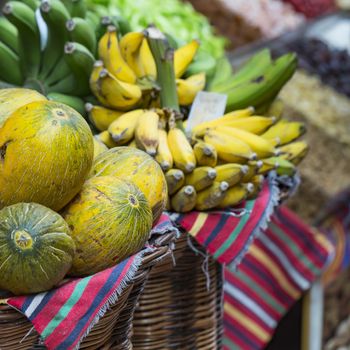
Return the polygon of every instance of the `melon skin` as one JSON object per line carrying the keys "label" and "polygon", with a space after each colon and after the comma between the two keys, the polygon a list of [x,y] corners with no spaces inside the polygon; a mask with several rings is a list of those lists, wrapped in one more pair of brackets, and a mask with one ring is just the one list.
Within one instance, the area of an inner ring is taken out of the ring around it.
{"label": "melon skin", "polygon": [[151,206],[153,214],[153,223],[155,224],[159,219],[166,206],[167,198],[167,186],[164,174],[160,166],[153,158],[143,151],[130,147],[115,147],[98,155],[94,160],[90,176],[113,176],[133,182],[144,194],[148,200]]}
{"label": "melon skin", "polygon": [[0,131],[0,208],[20,202],[36,202],[57,211],[64,207],[79,191],[90,171],[93,159],[93,137],[89,126],[80,114],[73,109],[63,104],[51,101],[42,101],[29,103],[15,111],[6,121]]}
{"label": "melon skin", "polygon": [[18,295],[36,293],[46,291],[52,288],[62,280],[71,266],[75,250],[74,242],[70,236],[68,224],[64,220],[59,214],[41,205],[34,203],[20,203],[0,209],[0,289],[8,290],[14,294]]}
{"label": "melon skin", "polygon": [[152,212],[147,200],[141,191],[132,183],[110,176],[91,178],[85,183],[81,191],[71,203],[62,211],[62,215],[70,227],[72,237],[77,248],[69,275],[80,276],[90,275],[115,265],[143,248],[149,236],[152,225]]}
{"label": "melon skin", "polygon": [[29,103],[37,101],[43,101],[47,100],[45,96],[34,90],[23,88],[9,88],[5,89],[0,89],[0,129],[8,117],[19,108]]}

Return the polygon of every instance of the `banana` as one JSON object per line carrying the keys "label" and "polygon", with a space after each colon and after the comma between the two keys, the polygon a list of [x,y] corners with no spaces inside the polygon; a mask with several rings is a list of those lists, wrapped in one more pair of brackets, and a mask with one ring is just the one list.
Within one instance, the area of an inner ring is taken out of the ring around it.
{"label": "banana", "polygon": [[15,53],[18,55],[19,46],[18,41],[18,33],[16,27],[4,17],[0,17],[0,41],[13,51]]}
{"label": "banana", "polygon": [[184,185],[185,181],[185,176],[183,172],[179,169],[169,169],[165,174],[165,178],[167,183],[168,191],[169,195],[172,195],[178,191]]}
{"label": "banana", "polygon": [[113,140],[111,136],[108,131],[103,131],[99,134],[95,135],[96,138],[100,141],[106,146],[109,148],[113,148],[118,146]]}
{"label": "banana", "polygon": [[119,111],[109,109],[101,106],[93,105],[90,103],[86,103],[85,105],[85,109],[88,114],[89,119],[96,128],[100,131],[102,131],[107,130],[110,125],[124,113]]}
{"label": "banana", "polygon": [[134,136],[135,130],[138,123],[141,115],[145,113],[145,110],[141,109],[137,109],[123,114],[110,124],[108,128],[108,131],[115,143],[119,145],[123,145],[129,142]]}
{"label": "banana", "polygon": [[192,40],[191,42],[175,50],[174,57],[174,66],[175,78],[179,78],[184,74],[186,70],[189,65],[193,60],[199,47],[199,41],[197,40]]}
{"label": "banana", "polygon": [[98,50],[99,58],[103,61],[104,65],[111,74],[120,81],[132,84],[136,83],[136,76],[135,74],[125,61],[121,53],[117,36],[116,27],[112,26],[108,26],[106,32],[99,41],[98,46]]}
{"label": "banana", "polygon": [[239,139],[218,131],[217,129],[213,130],[208,130],[204,137],[204,141],[212,145],[216,149],[219,159],[231,163],[243,163],[249,160],[255,159],[256,155],[257,154],[253,153],[249,145]]}
{"label": "banana", "polygon": [[247,197],[250,191],[254,190],[254,186],[251,184],[246,184],[240,183],[228,189],[223,199],[222,199],[218,205],[218,207],[222,209],[235,206],[239,204],[244,201]]}
{"label": "banana", "polygon": [[127,147],[138,148],[136,142],[134,138],[128,145],[127,143]]}
{"label": "banana", "polygon": [[216,181],[220,181],[218,182],[224,181],[228,183],[230,187],[235,185],[240,182],[242,178],[248,171],[249,167],[245,165],[236,164],[232,163],[228,163],[228,164],[219,165],[215,167],[215,169],[217,173]]}
{"label": "banana", "polygon": [[247,162],[246,167],[247,165],[247,170],[243,177],[242,178],[242,182],[247,183],[257,174],[263,165],[263,162],[260,160],[256,161],[251,161]]}
{"label": "banana", "polygon": [[104,68],[103,66],[103,62],[100,60],[96,61],[95,62],[90,77],[89,84],[91,91],[101,104],[106,105],[109,103],[107,101],[101,93],[100,79],[100,75]]}
{"label": "banana", "polygon": [[100,17],[95,12],[88,10],[85,18],[86,20],[92,28],[96,37],[96,32],[98,29],[100,22]]}
{"label": "banana", "polygon": [[61,0],[64,4],[68,10],[72,18],[73,17],[78,17],[85,18],[87,10],[86,4],[84,0]]}
{"label": "banana", "polygon": [[0,42],[0,79],[8,83],[16,85],[23,85],[23,77],[22,72],[20,68],[20,60],[17,54],[13,51],[6,45],[2,42]]}
{"label": "banana", "polygon": [[87,20],[79,17],[75,17],[70,19],[66,23],[66,27],[70,41],[79,43],[83,45],[94,55],[96,51],[96,47],[97,45],[95,32]]}
{"label": "banana", "polygon": [[[252,183],[253,187],[249,192],[248,190],[247,200],[255,199],[257,197],[261,190],[263,186],[264,180],[265,179],[263,175],[255,175],[255,176],[251,178],[250,183],[251,185]],[[248,185],[247,183],[246,185]]]}
{"label": "banana", "polygon": [[186,71],[186,75],[189,76],[204,72],[206,74],[206,78],[211,81],[212,77],[216,74],[216,66],[218,63],[215,57],[213,55],[208,52],[201,50],[199,51],[198,51],[194,59],[191,64],[187,67]]}
{"label": "banana", "polygon": [[30,7],[31,9],[35,11],[38,7],[40,5],[40,1],[38,0],[21,0],[21,2],[22,2]]}
{"label": "banana", "polygon": [[196,192],[193,186],[185,186],[179,190],[171,199],[171,206],[174,211],[181,213],[189,212],[190,211],[194,208],[196,204],[197,196]]}
{"label": "banana", "polygon": [[246,80],[230,90],[226,91],[228,96],[226,110],[228,111],[243,108],[250,105],[259,106],[272,99],[278,94],[280,90],[291,77],[294,73],[297,67],[297,63],[295,54],[290,53],[280,57],[272,64],[268,67],[264,73],[259,76],[259,78],[251,80]]}
{"label": "banana", "polygon": [[186,175],[185,180],[185,184],[193,186],[197,192],[202,190],[212,185],[215,180],[217,176],[216,170],[214,168],[208,167],[198,167],[194,169],[194,171],[190,174]]}
{"label": "banana", "polygon": [[273,117],[267,118],[269,117],[257,116],[251,116],[251,117],[239,119],[223,123],[224,126],[227,126],[247,131],[257,135],[261,135],[264,132],[272,125],[275,123],[276,119]]}
{"label": "banana", "polygon": [[176,79],[177,93],[180,105],[186,106],[192,104],[198,92],[203,90],[205,86],[205,73],[201,73],[191,76],[186,79]]}
{"label": "banana", "polygon": [[[257,175],[264,175],[273,170],[277,169],[278,165],[277,163],[267,162],[265,162],[265,159],[262,159],[258,161],[262,163],[262,166],[258,168],[257,173]],[[269,159],[268,157],[267,159]]]}
{"label": "banana", "polygon": [[62,59],[64,52],[64,45],[68,38],[67,34],[63,29],[66,22],[70,17],[69,13],[63,3],[59,0],[42,0],[40,7],[40,13],[47,26],[48,34],[47,42],[42,54],[42,58],[39,76],[48,84],[51,85],[61,80],[71,73],[64,59]]}
{"label": "banana", "polygon": [[279,98],[276,98],[271,104],[266,114],[271,117],[275,117],[277,121],[278,120],[282,117],[285,106],[284,102]]}
{"label": "banana", "polygon": [[283,157],[271,157],[263,160],[264,164],[270,165],[274,165],[274,166],[276,170],[277,174],[282,175],[294,176],[296,169],[294,164],[287,160],[282,158]]}
{"label": "banana", "polygon": [[108,150],[108,147],[103,143],[102,143],[95,135],[93,139],[94,143],[94,159],[100,154]]}
{"label": "banana", "polygon": [[157,71],[156,64],[146,38],[143,38],[142,43],[139,50],[139,57],[138,59],[143,69],[144,75],[151,78],[151,79],[156,80],[157,76]]}
{"label": "banana", "polygon": [[215,71],[213,76],[209,81],[208,86],[208,90],[211,91],[221,84],[232,78],[232,66],[230,62],[226,56],[224,56],[215,61]]}
{"label": "banana", "polygon": [[40,32],[36,21],[35,12],[27,5],[19,1],[10,1],[5,4],[2,11],[5,16],[18,30],[19,46],[19,57],[23,76],[31,78],[36,78],[38,74],[40,66],[41,52]]}
{"label": "banana", "polygon": [[198,165],[201,166],[206,166],[215,167],[217,163],[217,153],[215,148],[211,145],[207,143],[200,141],[194,145],[193,149],[196,159]]}
{"label": "banana", "polygon": [[221,127],[216,127],[215,131],[222,133],[228,136],[228,137],[232,137],[240,140],[247,144],[253,151],[257,154],[258,158],[266,158],[271,156],[275,154],[275,149],[273,145],[267,140],[259,136],[249,132],[242,130],[230,127],[223,126]]}
{"label": "banana", "polygon": [[304,123],[298,122],[288,122],[281,120],[270,128],[264,133],[260,136],[268,140],[273,139],[279,138],[280,146],[291,142],[303,135],[306,131],[306,127]]}
{"label": "banana", "polygon": [[99,75],[99,79],[97,83],[97,90],[98,92],[96,96],[102,104],[103,104],[107,107],[113,108],[121,110],[128,110],[136,106],[140,102],[142,95],[141,89],[137,85],[124,82],[118,79],[113,75],[106,69],[103,69]]}
{"label": "banana", "polygon": [[203,211],[211,209],[217,207],[223,200],[227,193],[229,186],[227,182],[223,181],[221,182],[215,182],[209,187],[197,193],[197,198],[196,202],[195,209],[199,211]]}
{"label": "banana", "polygon": [[[90,94],[89,85],[89,78],[93,69],[94,63],[94,57],[90,51],[86,47],[81,44],[74,42],[67,42],[64,48],[64,58],[69,68],[71,69],[72,75],[67,77],[68,81],[72,80],[76,81],[71,86],[67,86],[70,88],[70,92],[77,96],[84,96]],[[49,91],[55,91],[64,93],[66,92],[57,90],[57,85],[54,85],[49,88]]]}
{"label": "banana", "polygon": [[309,147],[305,141],[297,141],[299,142],[294,142],[278,148],[278,152],[279,152],[281,158],[288,160],[294,164],[294,165],[298,165],[301,161],[306,155],[308,151]]}
{"label": "banana", "polygon": [[172,209],[171,204],[171,200],[169,194],[167,197],[166,207],[165,205],[165,211],[171,211]]}
{"label": "banana", "polygon": [[156,160],[160,165],[163,171],[167,171],[173,167],[173,159],[168,143],[168,136],[166,130],[163,128],[159,128],[158,132],[159,142],[157,153],[155,158]]}
{"label": "banana", "polygon": [[131,68],[138,78],[145,76],[145,72],[144,67],[141,61],[141,58],[139,54],[141,46],[145,37],[143,32],[129,32],[121,38],[119,45],[121,54],[127,64]]}
{"label": "banana", "polygon": [[138,146],[142,149],[146,151],[149,155],[154,156],[156,155],[159,142],[159,129],[158,131],[159,116],[156,112],[152,111],[147,111],[141,115],[138,122],[136,126],[135,135],[135,139]]}
{"label": "banana", "polygon": [[194,152],[183,131],[176,127],[169,129],[168,136],[168,144],[176,167],[182,170],[186,173],[189,173],[193,171],[196,165],[196,160]]}
{"label": "banana", "polygon": [[77,111],[83,116],[86,114],[84,106],[84,101],[80,98],[75,96],[62,94],[56,92],[52,92],[47,94],[47,99],[51,100],[65,104],[71,107]]}

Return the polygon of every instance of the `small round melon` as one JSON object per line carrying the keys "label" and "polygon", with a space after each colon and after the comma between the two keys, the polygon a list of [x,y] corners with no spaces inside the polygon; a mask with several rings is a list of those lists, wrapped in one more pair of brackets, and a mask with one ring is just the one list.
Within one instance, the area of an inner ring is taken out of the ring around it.
{"label": "small round melon", "polygon": [[20,108],[10,115],[0,130],[0,208],[20,202],[35,202],[46,206],[56,211],[60,210],[79,192],[91,168],[93,157],[93,137],[89,126],[80,114],[73,109],[63,104],[51,101],[41,101],[28,104]]}
{"label": "small round melon", "polygon": [[129,256],[139,251],[145,244],[149,236],[152,225],[152,213],[148,201],[140,190],[132,183],[111,176],[93,177],[85,183],[81,191],[76,197],[64,210],[62,214],[71,229],[71,234],[77,248],[70,274],[76,276],[90,275],[117,264]]}
{"label": "small round melon", "polygon": [[64,277],[71,266],[74,254],[75,246],[70,234],[68,225],[60,215],[53,211],[41,205],[33,203],[19,203],[0,210],[0,289],[6,289],[17,295],[35,293],[49,290],[59,283]]}
{"label": "small round melon", "polygon": [[165,208],[167,200],[167,186],[164,174],[158,163],[150,156],[146,153],[138,149],[130,147],[115,147],[97,156],[93,164],[91,172],[91,176],[99,176],[112,175],[132,182],[137,185],[147,198],[152,208],[154,223],[157,222]]}

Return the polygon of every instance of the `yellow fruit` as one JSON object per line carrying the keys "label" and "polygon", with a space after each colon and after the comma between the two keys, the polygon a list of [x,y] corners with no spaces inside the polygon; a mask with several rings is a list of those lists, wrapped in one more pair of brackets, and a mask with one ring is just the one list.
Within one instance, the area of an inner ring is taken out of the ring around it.
{"label": "yellow fruit", "polygon": [[85,108],[88,113],[89,120],[93,123],[93,124],[99,131],[103,131],[107,130],[110,124],[124,114],[125,112],[113,110],[100,106],[95,106],[89,103],[86,103]]}
{"label": "yellow fruit", "polygon": [[138,186],[145,195],[151,206],[155,223],[159,219],[165,207],[167,199],[167,184],[163,173],[158,163],[146,153],[140,150],[130,147],[116,147],[105,152],[99,155],[94,161],[90,177],[111,175],[132,182]]}
{"label": "yellow fruit", "polygon": [[229,186],[233,186],[239,182],[247,171],[248,171],[248,167],[245,165],[236,164],[232,163],[228,163],[228,164],[219,165],[215,167],[216,173],[217,171],[217,176],[216,181],[220,182],[223,181],[228,182]]}
{"label": "yellow fruit", "polygon": [[117,145],[112,138],[108,131],[103,131],[99,134],[95,135],[96,138],[103,143],[106,147],[111,148],[116,147]]}
{"label": "yellow fruit", "polygon": [[141,115],[138,120],[135,131],[135,139],[138,146],[152,156],[155,156],[157,152],[157,148],[159,143],[159,132],[158,127],[159,117],[157,113],[153,111],[147,111]]}
{"label": "yellow fruit", "polygon": [[169,195],[173,195],[176,192],[184,185],[185,181],[185,176],[182,170],[178,169],[169,169],[165,174],[168,190]]}
{"label": "yellow fruit", "polygon": [[216,170],[214,168],[208,167],[198,167],[194,169],[194,171],[190,174],[186,175],[185,182],[186,185],[190,185],[194,187],[196,191],[200,191],[210,186],[215,180],[217,176]]}
{"label": "yellow fruit", "polygon": [[195,206],[196,204],[196,198],[197,196],[196,191],[193,186],[187,185],[189,186],[185,186],[178,191],[171,199],[171,206],[174,211],[177,212],[183,213],[191,211]]}
{"label": "yellow fruit", "polygon": [[147,241],[152,225],[152,214],[150,206],[144,195],[135,185],[130,182],[110,176],[103,176],[90,179],[84,185],[80,193],[64,210],[62,214],[71,229],[71,235],[77,247],[70,274],[76,276],[90,275],[117,264],[129,256],[139,251]]}
{"label": "yellow fruit", "polygon": [[166,171],[173,167],[173,158],[169,148],[167,132],[163,129],[159,129],[158,132],[159,139],[159,143],[156,156],[155,158],[156,160],[160,165],[163,171]]}
{"label": "yellow fruit", "polygon": [[80,190],[91,168],[93,157],[93,137],[88,125],[78,112],[68,106],[52,101],[41,101],[28,104],[20,108],[10,115],[0,130],[0,208],[20,202],[35,202],[46,206],[54,210],[59,210],[71,200]]}
{"label": "yellow fruit", "polygon": [[211,145],[207,143],[200,141],[198,142],[197,142],[193,148],[196,159],[199,166],[208,166],[215,167],[217,163],[217,153],[215,148]]}
{"label": "yellow fruit", "polygon": [[101,141],[96,137],[93,138],[94,146],[94,158],[95,158],[101,153],[108,150],[108,147]]}
{"label": "yellow fruit", "polygon": [[205,73],[200,73],[189,77],[189,78],[185,79],[177,79],[176,81],[177,89],[177,93],[180,105],[186,106],[192,104],[198,92],[203,90],[205,86]]}
{"label": "yellow fruit", "polygon": [[197,193],[197,198],[195,208],[200,211],[208,210],[217,207],[224,197],[229,187],[229,185],[227,182],[223,181],[224,182],[215,182],[209,187]]}
{"label": "yellow fruit", "polygon": [[180,78],[185,72],[190,63],[192,62],[199,47],[199,41],[197,40],[192,40],[191,42],[177,49],[174,54],[174,68],[175,76],[176,78]]}
{"label": "yellow fruit", "polygon": [[227,191],[225,196],[217,207],[222,208],[232,207],[239,204],[240,203],[247,198],[247,197],[249,193],[248,188],[249,187],[250,191],[254,186],[250,183],[248,187],[247,186],[246,184],[236,184],[238,185],[232,187]]}

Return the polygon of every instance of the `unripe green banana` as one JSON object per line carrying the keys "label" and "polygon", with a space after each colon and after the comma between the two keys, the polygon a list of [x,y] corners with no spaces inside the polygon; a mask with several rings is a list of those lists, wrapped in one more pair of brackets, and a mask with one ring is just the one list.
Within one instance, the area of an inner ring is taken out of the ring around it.
{"label": "unripe green banana", "polygon": [[199,167],[195,168],[193,172],[190,174],[186,175],[185,182],[186,185],[190,185],[194,187],[197,192],[202,190],[208,187],[215,181],[217,174],[215,169],[210,167]]}
{"label": "unripe green banana", "polygon": [[174,211],[181,213],[189,212],[190,211],[195,207],[196,203],[196,191],[193,186],[185,186],[179,190],[171,199],[171,206]]}
{"label": "unripe green banana", "polygon": [[178,169],[169,169],[165,174],[168,190],[169,195],[173,195],[176,192],[184,185],[185,181],[185,176],[182,170]]}
{"label": "unripe green banana", "polygon": [[46,95],[49,100],[51,100],[65,104],[71,107],[81,114],[83,116],[87,115],[86,114],[84,103],[84,101],[80,98],[75,96],[67,95],[59,93],[52,92]]}
{"label": "unripe green banana", "polygon": [[22,0],[20,1],[27,5],[33,10],[35,11],[39,6],[40,5],[40,1],[38,0]]}
{"label": "unripe green banana", "polygon": [[4,43],[0,42],[0,79],[8,83],[16,85],[23,85],[23,78],[22,73],[20,67],[19,57],[7,46]]}
{"label": "unripe green banana", "polygon": [[212,209],[218,206],[222,201],[225,196],[228,189],[229,189],[229,184],[224,181],[222,182],[215,182],[209,187],[197,193],[197,198],[195,206],[196,210],[202,211]]}
{"label": "unripe green banana", "polygon": [[16,27],[4,17],[0,17],[0,42],[1,42],[11,49],[14,53],[18,54],[18,45],[19,47],[18,40],[18,33]]}
{"label": "unripe green banana", "polygon": [[70,14],[71,17],[78,17],[85,18],[87,10],[86,3],[84,0],[61,0],[62,2],[65,6]]}

